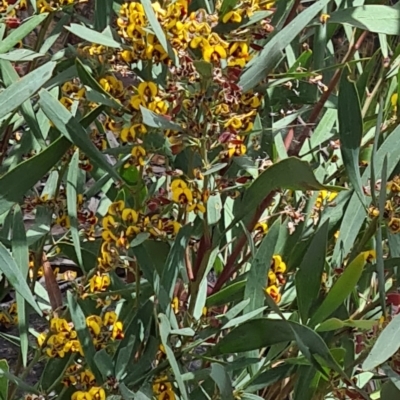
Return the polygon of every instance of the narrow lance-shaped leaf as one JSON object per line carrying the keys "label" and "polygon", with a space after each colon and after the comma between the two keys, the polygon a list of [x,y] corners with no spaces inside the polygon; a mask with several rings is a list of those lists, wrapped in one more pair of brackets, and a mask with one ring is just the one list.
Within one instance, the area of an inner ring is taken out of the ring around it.
{"label": "narrow lance-shaped leaf", "polygon": [[95,354],[95,350],[91,335],[87,326],[85,316],[81,308],[73,294],[68,290],[67,297],[69,310],[71,317],[73,323],[80,343],[82,347],[85,358],[91,370],[95,376],[98,383],[102,383],[102,377],[98,369],[94,359]]}
{"label": "narrow lance-shaped leaf", "polygon": [[[12,254],[18,266],[25,281],[27,277],[29,268],[29,252],[21,208],[17,205],[14,210],[12,237]],[[16,297],[18,320],[18,324],[20,339],[21,352],[23,364],[26,368],[27,363],[28,349],[28,319],[26,305],[24,297],[20,293],[16,293]]]}
{"label": "narrow lance-shaped leaf", "polygon": [[251,185],[245,192],[243,199],[238,206],[238,212],[235,214],[236,220],[252,212],[258,207],[268,194],[277,189],[306,190],[324,190],[339,191],[344,190],[344,187],[329,186],[323,185],[317,181],[312,170],[307,162],[302,161],[296,158],[292,157],[281,161],[273,165],[263,172]]}
{"label": "narrow lance-shaped leaf", "polygon": [[77,190],[79,163],[79,150],[77,149],[74,154],[70,162],[68,170],[67,179],[67,206],[68,214],[70,221],[71,230],[72,238],[79,266],[83,269],[83,264],[81,248],[78,228],[77,209]]}
{"label": "narrow lance-shaped leaf", "polygon": [[67,138],[84,152],[90,159],[93,163],[97,163],[100,168],[107,172],[116,180],[120,179],[119,175],[107,161],[104,156],[93,143],[90,139],[86,131],[73,115],[56,99],[46,90],[42,89],[40,92],[40,98],[39,102],[41,107],[46,115],[54,124],[57,129]]}
{"label": "narrow lance-shaped leaf", "polygon": [[120,48],[122,45],[107,35],[78,24],[73,23],[68,26],[64,27],[75,35],[85,40],[85,41],[101,45],[112,48]]}
{"label": "narrow lance-shaped leaf", "polygon": [[400,343],[398,339],[400,334],[400,315],[396,315],[384,329],[380,334],[377,339],[372,349],[365,360],[362,365],[363,370],[371,370],[382,364],[395,354],[398,350],[400,346]]}
{"label": "narrow lance-shaped leaf", "polygon": [[[42,148],[45,148],[46,146],[41,130],[31,103],[30,99],[28,99],[20,106],[21,113],[30,129],[34,135],[36,139]],[[8,61],[0,61],[3,79],[6,85],[9,86],[16,82],[20,79],[18,74],[12,64]]]}
{"label": "narrow lance-shaped leaf", "polygon": [[245,91],[251,90],[273,70],[278,62],[283,56],[283,51],[295,38],[311,21],[323,7],[329,3],[329,0],[318,0],[312,5],[308,7],[302,12],[289,24],[278,32],[266,45],[259,55],[249,62],[248,66],[240,78],[239,84],[243,89]]}
{"label": "narrow lance-shaped leaf", "polygon": [[49,14],[47,13],[42,13],[38,15],[35,15],[30,18],[24,23],[16,29],[11,31],[0,43],[0,53],[5,53],[12,49],[12,48],[22,40],[31,32],[45,20]]}
{"label": "narrow lance-shaped leaf", "polygon": [[183,400],[188,400],[188,396],[187,391],[182,379],[182,374],[179,368],[179,366],[176,360],[174,353],[169,345],[168,341],[168,337],[170,333],[171,329],[169,321],[166,315],[162,314],[159,314],[160,326],[159,324],[161,340],[165,350],[167,358],[174,374]]}
{"label": "narrow lance-shaped leaf", "polygon": [[17,108],[27,100],[41,88],[51,77],[56,64],[55,62],[49,62],[38,68],[26,75],[21,79],[11,85],[6,89],[0,93],[0,118],[2,118]]}
{"label": "narrow lance-shaped leaf", "polygon": [[0,269],[4,274],[10,283],[13,288],[28,302],[39,315],[43,315],[33,296],[27,283],[23,276],[21,271],[16,263],[5,246],[0,242]]}
{"label": "narrow lance-shaped leaf", "polygon": [[346,8],[332,13],[328,19],[328,23],[348,24],[370,32],[379,33],[390,35],[400,35],[399,25],[400,27],[400,8],[382,5],[372,4],[374,5],[362,5],[364,6]]}
{"label": "narrow lance-shaped leaf", "polygon": [[365,202],[362,188],[359,164],[359,156],[363,130],[363,125],[360,104],[355,83],[349,80],[348,73],[345,68],[341,76],[338,99],[338,113],[339,127],[340,147],[344,165],[349,178],[349,180],[359,197],[361,202]]}
{"label": "narrow lance-shaped leaf", "polygon": [[39,181],[64,155],[71,145],[67,138],[61,137],[49,146],[48,148],[37,155],[23,162],[6,174],[0,178],[0,185],[1,189],[0,198],[0,215],[7,211],[16,203],[22,199],[23,195]]}
{"label": "narrow lance-shaped leaf", "polygon": [[327,240],[328,236],[329,221],[328,219],[315,234],[303,258],[296,275],[295,280],[297,296],[297,301],[301,318],[303,323],[306,323],[309,316],[309,312],[313,302],[317,297],[320,289],[322,276],[324,268],[325,262]]}
{"label": "narrow lance-shaped leaf", "polygon": [[312,316],[309,325],[313,327],[327,318],[338,308],[354,289],[362,273],[366,260],[366,253],[361,253],[350,263],[328,293],[322,304]]}

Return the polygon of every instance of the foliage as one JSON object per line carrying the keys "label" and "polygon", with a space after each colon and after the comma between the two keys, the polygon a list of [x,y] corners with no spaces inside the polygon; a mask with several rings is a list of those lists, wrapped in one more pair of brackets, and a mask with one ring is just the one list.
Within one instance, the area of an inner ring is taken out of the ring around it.
{"label": "foliage", "polygon": [[[0,285],[2,338],[20,346],[18,360],[0,361],[0,393],[3,399],[28,398],[87,400],[260,399],[398,399],[400,392],[399,316],[400,295],[397,288],[399,259],[400,201],[399,54],[400,7],[380,1],[350,2],[322,0],[308,2],[277,0],[167,0],[163,2],[97,0],[88,4],[71,0],[0,0],[0,90]],[[40,378],[29,384],[30,372],[39,365],[44,365]]]}

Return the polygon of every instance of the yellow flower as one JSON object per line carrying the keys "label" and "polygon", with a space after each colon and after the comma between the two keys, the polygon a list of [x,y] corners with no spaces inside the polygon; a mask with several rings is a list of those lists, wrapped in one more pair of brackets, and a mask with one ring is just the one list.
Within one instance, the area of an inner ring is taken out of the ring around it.
{"label": "yellow flower", "polygon": [[133,142],[136,136],[137,131],[141,134],[147,133],[147,130],[144,124],[135,124],[131,126],[123,128],[121,131],[120,136],[121,141],[126,143],[127,142]]}
{"label": "yellow flower", "polygon": [[158,92],[158,88],[156,84],[152,82],[141,82],[138,87],[138,93],[141,98],[145,100],[146,104],[151,98],[157,97],[156,96]]}
{"label": "yellow flower", "polygon": [[398,93],[394,93],[391,97],[391,104],[395,112],[397,112],[398,97]]}
{"label": "yellow flower", "polygon": [[115,234],[108,230],[104,230],[101,235],[103,240],[107,242],[108,243],[115,242],[119,239],[118,238]]}
{"label": "yellow flower", "polygon": [[223,16],[222,21],[224,23],[232,22],[233,23],[240,23],[242,20],[241,13],[240,15],[240,10],[236,11],[231,11],[227,13]]}
{"label": "yellow flower", "polygon": [[91,315],[86,318],[86,324],[91,332],[96,336],[97,336],[100,334],[103,323],[101,317],[97,315]]}
{"label": "yellow flower", "polygon": [[118,200],[120,201],[114,202],[109,206],[108,210],[108,214],[111,215],[115,216],[116,215],[120,215],[122,211],[125,207],[125,204],[123,200]]}
{"label": "yellow flower", "polygon": [[38,335],[37,340],[39,347],[42,347],[44,343],[45,342],[47,337],[47,333],[43,332]]}
{"label": "yellow flower", "polygon": [[157,380],[156,380],[154,384],[153,385],[153,392],[156,396],[158,400],[175,400],[175,395],[172,389],[172,387],[171,383],[166,381],[167,377],[163,377]]}
{"label": "yellow flower", "polygon": [[275,285],[271,285],[265,289],[265,292],[273,299],[275,303],[279,303],[281,298],[281,295],[277,286]]}
{"label": "yellow flower", "polygon": [[193,199],[193,195],[191,191],[187,186],[187,185],[184,181],[180,179],[175,179],[171,184],[172,197],[172,201],[182,204],[192,203]]}
{"label": "yellow flower", "polygon": [[172,300],[171,305],[171,307],[175,314],[177,314],[179,311],[179,298],[175,296]]}
{"label": "yellow flower", "polygon": [[115,339],[121,339],[124,337],[123,330],[123,325],[121,321],[117,321],[113,326],[112,334],[112,338]]}
{"label": "yellow flower", "polygon": [[63,352],[69,352],[78,353],[82,355],[83,355],[83,351],[80,343],[79,340],[69,340],[65,345],[63,350],[65,351]]}
{"label": "yellow flower", "polygon": [[108,274],[103,274],[99,275],[95,275],[89,280],[90,292],[94,293],[95,292],[102,292],[106,291],[109,286],[111,282],[110,278]]}
{"label": "yellow flower", "polygon": [[50,322],[50,330],[57,333],[64,332],[70,332],[72,329],[67,320],[59,318],[52,318]]}
{"label": "yellow flower", "polygon": [[114,325],[114,324],[117,320],[118,319],[117,314],[113,311],[108,311],[110,312],[106,312],[103,318],[103,322],[105,326],[110,326]]}
{"label": "yellow flower", "polygon": [[374,250],[371,250],[363,252],[365,262],[372,263],[372,261],[376,260],[376,251]]}
{"label": "yellow flower", "polygon": [[89,393],[91,396],[93,400],[105,400],[106,398],[105,390],[101,387],[93,387],[89,389]]}
{"label": "yellow flower", "polygon": [[127,208],[123,210],[122,215],[122,220],[130,224],[134,224],[137,223],[138,219],[138,214],[135,210],[128,208]]}
{"label": "yellow flower", "polygon": [[268,287],[275,285],[276,285],[277,281],[277,278],[275,274],[272,270],[269,270],[268,273]]}
{"label": "yellow flower", "polygon": [[91,385],[95,384],[95,377],[93,373],[88,369],[84,369],[86,370],[80,372],[80,382],[88,386],[93,386]]}
{"label": "yellow flower", "polygon": [[277,274],[283,274],[286,270],[286,265],[282,260],[281,256],[279,255],[274,255],[273,257],[273,261],[272,268],[273,272]]}
{"label": "yellow flower", "polygon": [[201,203],[197,201],[196,202],[190,205],[187,209],[188,212],[194,211],[197,215],[198,212],[205,213],[206,211],[206,210],[205,206]]}
{"label": "yellow flower", "polygon": [[230,55],[228,63],[229,66],[237,66],[244,67],[247,62],[248,61],[249,61],[251,57],[250,58],[249,50],[247,42],[233,42],[230,47],[229,50],[229,55]]}
{"label": "yellow flower", "polygon": [[103,229],[108,230],[112,230],[117,227],[118,224],[116,222],[113,216],[111,215],[107,215],[109,216],[104,217],[102,223]]}
{"label": "yellow flower", "polygon": [[224,47],[220,44],[211,45],[206,40],[203,44],[203,47],[202,52],[204,60],[208,62],[219,62],[220,59],[226,59],[227,57],[227,53]]}
{"label": "yellow flower", "polygon": [[81,391],[77,391],[73,393],[71,397],[71,400],[94,400],[90,393],[88,392]]}
{"label": "yellow flower", "polygon": [[256,224],[254,229],[255,231],[264,235],[268,232],[268,224],[265,222],[260,222]]}
{"label": "yellow flower", "polygon": [[131,155],[133,159],[134,164],[139,164],[137,165],[143,166],[145,165],[145,161],[144,157],[146,156],[146,150],[141,146],[134,146],[131,151]]}
{"label": "yellow flower", "polygon": [[400,231],[400,218],[392,217],[394,218],[391,218],[388,224],[389,227],[392,233],[399,233]]}
{"label": "yellow flower", "polygon": [[322,24],[326,24],[328,20],[331,17],[329,16],[331,15],[324,13],[320,15],[320,21]]}

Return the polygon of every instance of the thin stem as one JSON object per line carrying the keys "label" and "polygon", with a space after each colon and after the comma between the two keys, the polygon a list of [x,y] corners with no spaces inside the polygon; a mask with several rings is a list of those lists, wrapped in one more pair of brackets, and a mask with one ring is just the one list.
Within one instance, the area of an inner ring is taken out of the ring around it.
{"label": "thin stem", "polygon": [[[218,292],[222,287],[233,275],[240,268],[241,264],[236,265],[237,258],[238,258],[244,247],[247,242],[247,237],[243,234],[238,241],[235,246],[232,252],[227,261],[226,265],[213,288],[211,294]],[[263,201],[259,206],[256,211],[254,215],[247,228],[249,232],[252,232],[255,226],[259,220],[261,216],[264,211],[269,205],[275,195],[276,191],[272,191]]]}
{"label": "thin stem", "polygon": [[[291,153],[290,155],[298,155],[304,141],[309,137],[310,131],[310,127],[316,122],[318,117],[330,95],[331,95],[338,83],[341,75],[341,69],[337,68],[328,86],[327,90],[323,92],[319,100],[315,105],[313,109],[309,118],[308,124],[303,130],[301,134],[298,139],[298,143],[295,149]],[[356,43],[352,46],[349,49],[345,56],[344,56],[342,64],[345,64],[355,53],[361,46],[361,45],[368,34],[365,30],[360,36]]]}

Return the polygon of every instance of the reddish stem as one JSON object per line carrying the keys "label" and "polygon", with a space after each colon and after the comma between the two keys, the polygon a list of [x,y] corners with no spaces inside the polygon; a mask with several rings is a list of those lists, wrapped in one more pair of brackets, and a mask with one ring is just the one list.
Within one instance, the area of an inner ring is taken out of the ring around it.
{"label": "reddish stem", "polygon": [[[212,289],[210,294],[213,294],[219,291],[222,287],[233,275],[241,266],[241,264],[236,265],[236,261],[244,247],[247,242],[247,237],[243,234],[238,241],[235,246],[232,252],[227,261],[226,265],[214,286]],[[252,232],[255,226],[256,225],[265,209],[268,207],[276,192],[272,191],[262,202],[257,208],[255,213],[251,221],[248,225],[247,228],[249,232]]]}
{"label": "reddish stem", "polygon": [[[309,123],[305,127],[298,139],[298,143],[296,147],[289,155],[297,155],[300,150],[302,146],[304,141],[309,137],[310,131],[310,126],[314,125],[320,113],[329,97],[335,88],[340,78],[341,74],[341,68],[337,68],[330,82],[326,91],[322,93],[321,97],[315,105],[313,109],[309,118]],[[360,47],[368,33],[366,30],[360,36],[356,43],[350,47],[347,53],[343,59],[342,64],[345,64],[354,54]]]}

